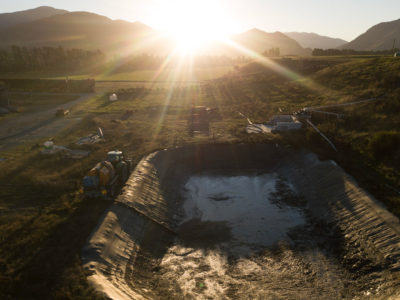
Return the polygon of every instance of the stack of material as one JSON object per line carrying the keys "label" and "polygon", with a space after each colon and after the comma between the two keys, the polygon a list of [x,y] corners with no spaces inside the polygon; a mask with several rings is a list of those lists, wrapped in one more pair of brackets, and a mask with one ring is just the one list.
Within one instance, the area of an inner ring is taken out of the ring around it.
{"label": "stack of material", "polygon": [[42,151],[41,150],[41,154],[48,155],[50,155],[55,154],[59,152],[68,150],[68,148],[61,146],[55,145],[53,141],[47,141],[44,143],[44,147]]}
{"label": "stack of material", "polygon": [[118,96],[114,93],[109,96],[109,101],[111,102],[118,101]]}
{"label": "stack of material", "polygon": [[99,142],[104,141],[104,137],[103,132],[101,128],[99,128],[98,131],[98,133],[88,135],[88,136],[80,138],[76,143],[77,145],[81,145],[94,144]]}
{"label": "stack of material", "polygon": [[55,145],[53,141],[47,141],[44,143],[44,147],[40,154],[48,155],[52,155],[58,153],[63,152],[63,154],[71,158],[76,159],[80,159],[85,157],[89,155],[91,151],[79,150],[72,150],[64,146],[61,146]]}

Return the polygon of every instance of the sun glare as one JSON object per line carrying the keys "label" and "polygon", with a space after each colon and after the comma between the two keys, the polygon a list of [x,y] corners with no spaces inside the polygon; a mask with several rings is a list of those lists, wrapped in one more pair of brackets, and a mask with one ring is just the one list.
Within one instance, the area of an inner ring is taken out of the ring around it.
{"label": "sun glare", "polygon": [[158,6],[157,11],[153,16],[155,26],[161,29],[169,36],[175,40],[178,52],[184,54],[199,52],[211,42],[225,38],[233,29],[233,24],[229,19],[225,10],[215,1],[211,1],[205,0],[201,1],[183,0],[173,0],[171,1],[166,1]]}

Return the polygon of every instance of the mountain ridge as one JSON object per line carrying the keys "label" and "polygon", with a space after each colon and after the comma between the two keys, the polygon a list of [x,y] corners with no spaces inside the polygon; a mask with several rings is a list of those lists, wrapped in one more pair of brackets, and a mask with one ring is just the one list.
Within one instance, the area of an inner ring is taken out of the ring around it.
{"label": "mountain ridge", "polygon": [[393,48],[393,41],[396,40],[397,44],[394,46],[400,47],[400,19],[390,21],[382,22],[371,27],[364,33],[360,35],[356,38],[350,42],[338,48],[341,49],[351,49],[359,51],[370,51],[385,50],[389,50]]}
{"label": "mountain ridge", "polygon": [[[60,46],[68,48],[80,48],[88,50],[100,49],[107,53],[116,53],[120,54],[133,53],[140,54],[145,53],[157,55],[167,55],[173,51],[173,41],[164,36],[158,31],[140,22],[130,22],[122,20],[113,20],[105,16],[89,12],[81,11],[79,12],[69,12],[57,14],[28,22],[20,23],[0,29],[0,47],[9,47],[13,45],[30,47],[51,46],[55,47]],[[231,36],[232,40],[251,51],[260,54],[272,48],[279,48],[282,55],[310,55],[312,51],[303,48],[293,39],[280,32],[269,33],[256,28]],[[205,49],[203,54],[212,54],[243,55],[240,51],[221,43],[216,43]]]}
{"label": "mountain ridge", "polygon": [[307,48],[316,49],[314,48],[326,49],[337,48],[349,42],[339,38],[334,38],[327,36],[320,35],[316,33],[312,32],[285,32],[286,35],[292,38],[298,42],[303,48]]}
{"label": "mountain ridge", "polygon": [[49,6],[39,6],[39,7],[31,9],[21,11],[5,13],[0,13],[0,28],[4,28],[23,23],[25,23],[60,14],[64,14],[69,12],[67,10],[59,9],[54,8]]}
{"label": "mountain ridge", "polygon": [[279,31],[271,33],[266,32],[257,28],[253,28],[245,32],[234,35],[232,37],[233,40],[247,46],[249,49],[258,53],[262,53],[272,48],[279,48],[282,55],[310,55],[311,51],[306,49],[302,48],[298,42]]}

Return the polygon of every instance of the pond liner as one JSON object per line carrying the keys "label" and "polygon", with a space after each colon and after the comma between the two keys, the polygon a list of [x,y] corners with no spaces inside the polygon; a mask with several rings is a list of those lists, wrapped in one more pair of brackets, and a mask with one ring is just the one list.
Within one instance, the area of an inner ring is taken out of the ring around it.
{"label": "pond liner", "polygon": [[[274,173],[287,179],[304,199],[308,211],[313,219],[335,224],[340,230],[346,243],[356,245],[362,256],[381,265],[385,272],[389,274],[388,282],[400,274],[400,222],[382,204],[357,185],[356,181],[333,161],[320,161],[316,155],[305,150],[296,150],[269,144],[206,144],[159,151],[151,154],[142,159],[127,182],[122,193],[106,212],[88,240],[82,252],[82,264],[91,274],[88,278],[99,291],[114,299],[149,299],[148,289],[132,283],[130,279],[135,271],[133,265],[145,243],[161,248],[155,255],[161,255],[173,240],[181,222],[184,218],[182,206],[184,200],[181,194],[182,188],[191,175],[206,172],[221,174],[242,174],[247,172]],[[395,290],[396,295],[400,295],[398,290]]]}

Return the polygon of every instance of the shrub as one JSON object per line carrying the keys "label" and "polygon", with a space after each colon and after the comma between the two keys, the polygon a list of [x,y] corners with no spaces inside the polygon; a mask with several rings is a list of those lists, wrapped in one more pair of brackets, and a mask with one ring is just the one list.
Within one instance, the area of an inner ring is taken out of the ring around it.
{"label": "shrub", "polygon": [[400,133],[392,131],[383,131],[377,133],[370,139],[368,147],[369,152],[371,156],[377,160],[386,160],[395,154],[395,152],[399,149],[400,145]]}

